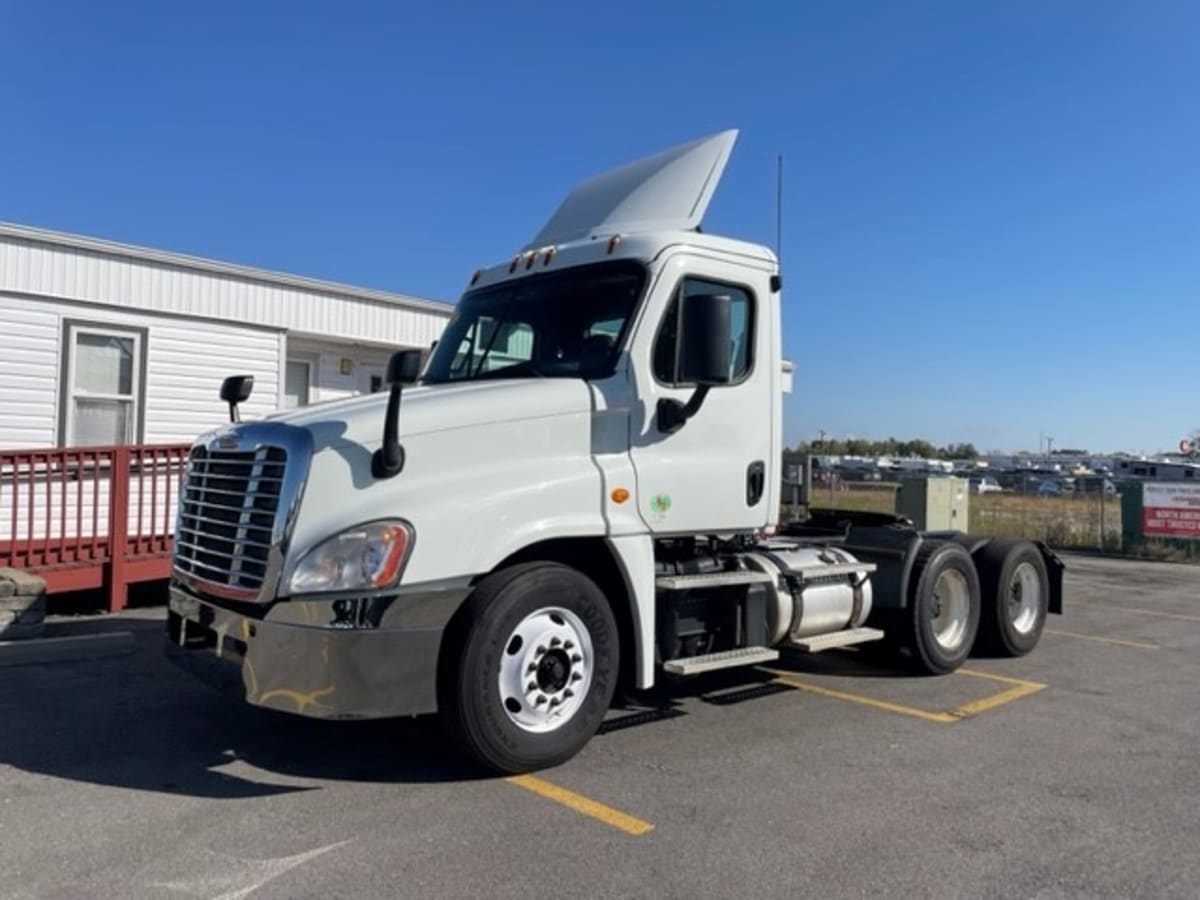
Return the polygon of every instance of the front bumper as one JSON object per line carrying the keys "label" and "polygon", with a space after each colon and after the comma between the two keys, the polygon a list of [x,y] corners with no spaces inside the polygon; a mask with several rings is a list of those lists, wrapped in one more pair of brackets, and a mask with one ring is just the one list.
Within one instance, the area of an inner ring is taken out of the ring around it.
{"label": "front bumper", "polygon": [[277,602],[264,610],[230,606],[199,595],[174,582],[170,588],[168,633],[179,646],[188,649],[211,648],[219,658],[240,669],[248,703],[310,717],[331,719],[376,718],[436,712],[438,656],[446,626],[469,592],[466,582],[418,585],[386,598],[296,599]]}

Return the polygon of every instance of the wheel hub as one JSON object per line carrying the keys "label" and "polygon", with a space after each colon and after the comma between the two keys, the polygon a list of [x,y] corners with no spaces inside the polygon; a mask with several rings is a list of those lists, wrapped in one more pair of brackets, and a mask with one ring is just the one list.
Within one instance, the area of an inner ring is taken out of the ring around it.
{"label": "wheel hub", "polygon": [[537,686],[543,691],[552,693],[560,691],[567,685],[571,670],[571,662],[565,651],[556,648],[544,654],[538,664],[536,675]]}
{"label": "wheel hub", "polygon": [[931,607],[933,637],[941,647],[948,651],[952,652],[958,649],[966,635],[970,606],[970,590],[967,580],[962,573],[952,569],[947,569],[939,574],[935,582]]}
{"label": "wheel hub", "polygon": [[594,658],[590,634],[580,617],[564,608],[548,607],[527,615],[514,629],[501,656],[498,679],[501,703],[510,720],[523,730],[536,733],[549,732],[561,727],[574,716],[591,686]]}
{"label": "wheel hub", "polygon": [[1010,581],[1007,613],[1013,629],[1023,636],[1031,633],[1036,626],[1041,608],[1041,579],[1035,567],[1030,562],[1021,562],[1014,570]]}

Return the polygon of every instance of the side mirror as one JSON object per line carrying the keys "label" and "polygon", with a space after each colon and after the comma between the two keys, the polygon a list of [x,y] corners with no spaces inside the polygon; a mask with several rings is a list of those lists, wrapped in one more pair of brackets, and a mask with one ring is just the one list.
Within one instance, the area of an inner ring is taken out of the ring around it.
{"label": "side mirror", "polygon": [[679,357],[679,377],[681,381],[694,383],[698,386],[686,404],[667,398],[660,399],[657,405],[657,424],[660,432],[669,434],[678,430],[699,411],[710,387],[728,384],[731,380],[731,340],[732,334],[731,317],[732,299],[726,294],[699,294],[682,297]]}
{"label": "side mirror", "polygon": [[680,368],[679,372],[681,380],[703,386],[727,385],[731,380],[731,316],[732,300],[728,294],[699,294],[684,297],[682,301],[681,325]]}
{"label": "side mirror", "polygon": [[386,382],[391,385],[411,385],[416,383],[420,376],[423,363],[424,355],[420,349],[406,349],[394,353],[390,358],[386,369],[385,378]]}
{"label": "side mirror", "polygon": [[220,399],[229,404],[230,422],[237,422],[241,420],[237,410],[238,404],[249,398],[252,392],[254,381],[253,375],[232,375],[223,380],[220,390]]}
{"label": "side mirror", "polygon": [[372,461],[372,471],[376,478],[388,478],[397,474],[403,469],[405,457],[404,450],[398,439],[399,414],[403,386],[416,383],[421,373],[424,355],[420,349],[406,349],[394,353],[389,359],[385,377],[390,387],[384,425],[382,446],[375,452]]}

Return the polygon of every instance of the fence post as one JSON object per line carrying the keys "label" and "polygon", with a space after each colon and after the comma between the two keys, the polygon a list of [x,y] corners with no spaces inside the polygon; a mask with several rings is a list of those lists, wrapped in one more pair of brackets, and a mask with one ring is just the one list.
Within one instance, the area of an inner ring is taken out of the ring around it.
{"label": "fence post", "polygon": [[118,612],[126,606],[127,588],[125,571],[128,546],[128,518],[130,470],[131,466],[130,447],[120,446],[114,449],[110,472],[108,531],[109,557],[107,569],[107,607],[109,612]]}

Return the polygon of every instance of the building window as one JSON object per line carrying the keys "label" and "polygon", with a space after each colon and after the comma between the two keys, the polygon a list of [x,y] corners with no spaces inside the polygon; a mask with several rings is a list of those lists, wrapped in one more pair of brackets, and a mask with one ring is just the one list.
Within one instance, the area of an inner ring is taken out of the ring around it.
{"label": "building window", "polygon": [[63,441],[65,446],[128,444],[140,441],[144,370],[145,331],[71,322],[67,322],[65,328],[66,342],[65,368],[60,416]]}
{"label": "building window", "polygon": [[678,373],[679,359],[678,337],[680,313],[679,295],[720,294],[731,298],[731,383],[741,382],[748,374],[753,363],[754,303],[752,295],[745,288],[694,278],[686,278],[668,308],[653,349],[653,372],[658,381],[669,386],[678,386],[682,383]]}
{"label": "building window", "polygon": [[312,364],[309,360],[289,359],[286,363],[285,375],[284,408],[291,408],[307,405],[310,401],[310,391]]}

